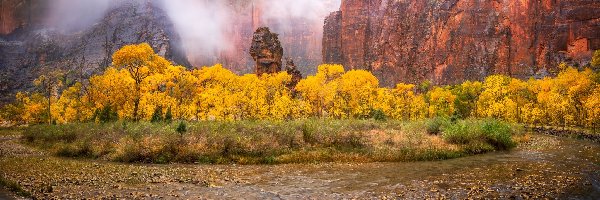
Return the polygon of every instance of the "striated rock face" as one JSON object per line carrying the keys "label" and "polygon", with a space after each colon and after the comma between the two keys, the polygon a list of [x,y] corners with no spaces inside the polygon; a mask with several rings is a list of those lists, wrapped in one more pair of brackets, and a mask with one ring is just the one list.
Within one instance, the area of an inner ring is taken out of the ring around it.
{"label": "striated rock face", "polygon": [[268,27],[262,27],[258,28],[254,34],[249,52],[255,62],[255,73],[260,76],[265,73],[276,73],[281,71],[282,63],[283,49],[279,40],[277,34],[271,32]]}
{"label": "striated rock face", "polygon": [[341,11],[337,11],[332,13],[325,19],[324,28],[324,32],[322,42],[323,40],[323,48],[322,52],[323,60],[329,63],[343,63],[342,44],[342,39],[341,35],[342,27],[341,28],[342,13]]}
{"label": "striated rock face", "polygon": [[294,63],[293,59],[289,58],[286,58],[286,65],[285,69],[288,74],[292,76],[291,82],[286,86],[291,89],[295,95],[295,88],[297,84],[301,81],[302,77],[302,75],[300,71],[299,71]]}
{"label": "striated rock face", "polygon": [[172,25],[165,14],[150,1],[126,1],[128,2],[116,5],[108,11],[104,18],[90,27],[76,33],[65,33],[37,26],[24,26],[19,28],[23,31],[14,31],[8,35],[0,36],[0,102],[6,102],[14,98],[15,91],[27,89],[32,87],[32,80],[41,74],[57,69],[65,72],[70,80],[81,80],[101,71],[112,62],[111,56],[118,48],[128,44],[147,42],[153,47],[155,51],[178,64],[189,65],[184,53],[180,48],[181,42]]}
{"label": "striated rock face", "polygon": [[438,84],[456,83],[467,79],[477,80],[491,74],[504,74],[522,78],[530,77],[540,71],[554,71],[553,66],[564,61],[582,66],[588,63],[593,50],[600,49],[600,0],[555,0],[521,1],[506,0],[494,1],[462,0],[431,1],[395,0],[343,0],[340,11],[333,13],[325,20],[323,46],[323,59],[325,63],[339,63],[350,69],[369,69],[382,80],[383,84],[390,86],[398,82],[418,83],[426,79],[432,80]]}
{"label": "striated rock face", "polygon": [[47,7],[47,3],[42,1],[24,0],[0,0],[0,35],[5,35],[11,33],[17,29],[34,24],[39,23],[43,18],[43,11]]}

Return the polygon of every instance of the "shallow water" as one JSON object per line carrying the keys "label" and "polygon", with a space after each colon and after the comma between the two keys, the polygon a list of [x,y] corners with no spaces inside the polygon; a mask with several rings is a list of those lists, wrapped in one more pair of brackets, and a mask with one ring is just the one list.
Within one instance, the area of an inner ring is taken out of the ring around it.
{"label": "shallow water", "polygon": [[[51,184],[53,192],[34,192],[35,196],[45,198],[50,197],[67,198],[71,197],[174,198],[197,198],[274,199],[298,199],[381,198],[385,197],[419,199],[428,197],[458,199],[469,197],[478,198],[507,198],[524,199],[545,197],[566,199],[600,199],[600,144],[585,141],[541,135],[534,135],[531,141],[511,151],[492,153],[444,161],[399,163],[368,163],[364,164],[340,163],[309,164],[265,165],[135,165],[54,158],[41,155],[33,156],[0,157],[0,166],[12,172],[3,176],[24,182],[26,188],[37,191]],[[21,169],[18,165],[30,165],[32,169]]]}
{"label": "shallow water", "polygon": [[459,198],[473,195],[485,197],[519,197],[525,195],[529,197],[567,197],[589,199],[600,199],[600,178],[599,173],[600,165],[600,148],[598,144],[579,140],[537,135],[529,146],[524,146],[508,152],[499,152],[450,160],[433,162],[352,164],[292,165],[265,167],[243,166],[240,171],[255,171],[253,181],[240,189],[250,191],[260,188],[275,192],[277,197],[293,197],[298,194],[306,194],[310,197],[318,197],[309,194],[323,195],[333,197],[378,197],[382,196],[399,197],[423,197],[421,196]]}
{"label": "shallow water", "polygon": [[5,190],[4,188],[0,188],[0,200],[10,200],[15,199],[10,192]]}

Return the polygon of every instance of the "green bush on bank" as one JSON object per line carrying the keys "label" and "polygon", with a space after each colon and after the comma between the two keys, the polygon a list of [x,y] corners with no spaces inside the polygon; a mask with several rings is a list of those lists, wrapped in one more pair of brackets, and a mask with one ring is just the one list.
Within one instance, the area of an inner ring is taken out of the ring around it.
{"label": "green bush on bank", "polygon": [[487,152],[497,150],[506,150],[515,147],[516,143],[512,139],[513,134],[516,132],[510,124],[493,119],[483,119],[481,120],[464,120],[453,123],[444,128],[443,134],[443,138],[447,141],[454,144],[464,145],[466,151],[471,154]]}
{"label": "green bush on bank", "polygon": [[451,123],[449,119],[442,117],[437,117],[430,119],[426,120],[426,125],[425,123],[426,129],[428,134],[433,135],[437,135],[441,133],[443,128],[448,126]]}

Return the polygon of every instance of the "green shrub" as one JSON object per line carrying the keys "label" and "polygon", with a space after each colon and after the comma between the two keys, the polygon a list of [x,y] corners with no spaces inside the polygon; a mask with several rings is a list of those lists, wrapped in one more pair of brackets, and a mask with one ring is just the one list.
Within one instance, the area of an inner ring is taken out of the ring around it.
{"label": "green shrub", "polygon": [[458,121],[458,122],[450,125],[445,128],[443,134],[443,138],[448,142],[455,144],[467,144],[472,141],[478,139],[482,136],[479,130],[476,123],[469,121]]}
{"label": "green shrub", "polygon": [[311,144],[316,143],[317,141],[317,139],[315,137],[316,128],[314,123],[307,122],[303,122],[302,124],[301,122],[301,130],[304,142]]}
{"label": "green shrub", "polygon": [[374,119],[378,121],[385,121],[387,120],[387,116],[386,116],[385,112],[384,112],[380,109],[372,109],[370,115],[372,119]]}
{"label": "green shrub", "polygon": [[29,127],[23,131],[23,137],[27,142],[32,143],[45,143],[64,142],[68,143],[76,141],[79,137],[78,132],[79,128],[77,126],[71,125],[58,126],[50,125],[38,125],[36,126]]}
{"label": "green shrub", "polygon": [[94,119],[102,123],[106,123],[111,122],[118,120],[118,115],[116,111],[110,105],[106,105],[101,109],[97,109],[94,114]]}
{"label": "green shrub", "polygon": [[483,153],[490,152],[497,150],[494,146],[484,141],[478,140],[472,140],[466,145],[464,145],[464,152],[470,154],[479,154]]}
{"label": "green shrub", "polygon": [[450,143],[464,145],[467,152],[474,154],[497,150],[506,150],[515,147],[516,143],[512,139],[512,128],[510,124],[493,119],[485,119],[483,120],[464,120],[450,125],[444,129],[443,139]]}
{"label": "green shrub", "polygon": [[187,131],[187,124],[183,121],[181,121],[178,125],[176,129],[176,132],[180,134],[181,135],[185,134]]}
{"label": "green shrub", "polygon": [[449,120],[445,118],[441,117],[435,117],[435,118],[427,120],[425,125],[426,127],[426,132],[431,135],[437,135],[442,132],[442,129],[450,124]]}
{"label": "green shrub", "polygon": [[506,150],[515,147],[516,143],[512,139],[512,132],[511,127],[509,124],[493,119],[483,121],[481,128],[482,133],[486,136],[487,142],[495,147],[500,150]]}
{"label": "green shrub", "polygon": [[116,145],[116,147],[117,151],[113,154],[111,159],[114,161],[130,163],[133,162],[137,162],[144,161],[145,159],[143,155],[142,148],[138,141],[133,140],[130,138],[126,138],[119,141]]}
{"label": "green shrub", "polygon": [[161,106],[157,106],[154,111],[152,116],[151,121],[153,123],[155,123],[163,121],[162,108]]}
{"label": "green shrub", "polygon": [[164,122],[171,123],[173,118],[171,107],[169,106],[166,112],[164,120],[166,121]]}
{"label": "green shrub", "polygon": [[93,151],[92,151],[90,143],[84,142],[79,142],[77,143],[59,143],[55,145],[54,144],[54,149],[53,153],[58,156],[67,157],[85,157],[89,158],[93,157]]}
{"label": "green shrub", "polygon": [[333,143],[332,147],[341,148],[348,148],[350,149],[355,148],[359,148],[357,149],[363,148],[367,145],[365,143],[365,139],[363,136],[360,132],[352,132],[348,133],[341,133],[334,137],[333,139]]}

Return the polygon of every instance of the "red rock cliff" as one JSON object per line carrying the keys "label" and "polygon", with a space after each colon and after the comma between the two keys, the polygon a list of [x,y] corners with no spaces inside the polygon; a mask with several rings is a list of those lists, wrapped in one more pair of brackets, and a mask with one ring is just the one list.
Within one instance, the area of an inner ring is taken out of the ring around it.
{"label": "red rock cliff", "polygon": [[34,24],[39,24],[44,19],[42,15],[47,7],[47,0],[38,1],[26,0],[0,0],[0,35],[6,35],[11,33],[15,30],[19,28]]}
{"label": "red rock cliff", "polygon": [[564,61],[585,65],[589,60],[592,51],[600,48],[600,0],[546,0],[532,1],[528,0],[516,1],[511,0],[489,1],[466,0],[428,1],[404,0],[343,0],[339,13],[333,13],[325,20],[323,46],[324,51],[333,51],[323,53],[323,62],[344,64],[347,69],[370,69],[387,85],[392,85],[397,82],[406,82],[417,83],[427,79],[439,84],[455,83],[468,79],[476,80],[497,73],[526,78],[543,69],[550,69],[558,63]]}

